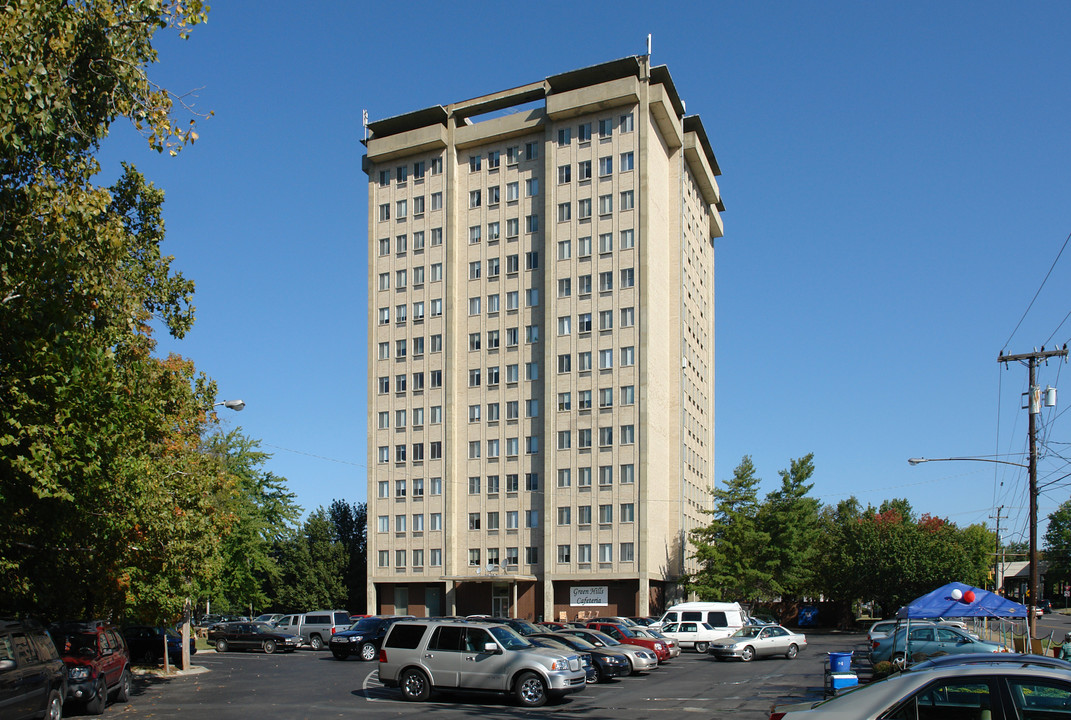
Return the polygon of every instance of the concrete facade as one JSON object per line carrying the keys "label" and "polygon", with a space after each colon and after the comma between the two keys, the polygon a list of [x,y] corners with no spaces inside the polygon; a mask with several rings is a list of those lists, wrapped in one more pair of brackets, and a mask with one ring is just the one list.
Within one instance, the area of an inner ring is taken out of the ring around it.
{"label": "concrete facade", "polygon": [[687,116],[666,67],[651,67],[645,55],[578,70],[498,93],[370,123],[364,167],[369,179],[368,502],[369,612],[445,615],[482,613],[535,619],[590,614],[650,614],[676,597],[675,579],[691,569],[686,532],[705,523],[714,464],[714,239],[723,235],[717,161],[698,116]]}

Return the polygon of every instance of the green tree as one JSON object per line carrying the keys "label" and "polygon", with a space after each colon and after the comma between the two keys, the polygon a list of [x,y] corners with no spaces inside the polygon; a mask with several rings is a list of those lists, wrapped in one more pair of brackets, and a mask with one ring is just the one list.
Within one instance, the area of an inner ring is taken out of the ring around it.
{"label": "green tree", "polygon": [[271,456],[259,450],[259,442],[244,435],[240,428],[212,436],[206,444],[205,452],[214,457],[233,480],[233,492],[224,507],[233,522],[232,530],[223,537],[221,551],[224,571],[204,594],[218,607],[236,610],[263,609],[270,601],[268,590],[278,577],[279,569],[274,551],[277,544],[291,535],[301,515],[301,508],[295,503],[295,495],[288,490],[285,480],[262,468]]}
{"label": "green tree", "polygon": [[338,540],[336,531],[326,511],[321,506],[308,517],[299,532],[277,544],[280,571],[275,593],[278,605],[289,610],[334,609],[345,605],[348,600],[348,590],[345,585],[345,578],[349,557],[345,546]]}
{"label": "green tree", "polygon": [[1071,499],[1063,503],[1048,516],[1048,525],[1043,538],[1043,546],[1045,550],[1045,558],[1048,564],[1048,570],[1046,574],[1046,582],[1071,582]]}
{"label": "green tree", "polygon": [[699,570],[683,579],[689,589],[705,600],[734,600],[759,599],[769,596],[773,583],[773,575],[763,552],[770,539],[768,534],[759,529],[757,492],[760,482],[750,457],[746,455],[734,470],[733,478],[712,491],[715,501],[715,508],[707,513],[713,517],[711,523],[704,527],[694,529],[688,534],[694,548],[693,556],[699,563]]}
{"label": "green tree", "polygon": [[130,118],[156,150],[176,151],[196,135],[173,124],[171,95],[151,83],[145,68],[157,59],[150,40],[158,29],[171,26],[182,33],[205,18],[200,0],[65,3],[47,0],[0,0],[0,463],[0,606],[54,616],[141,614],[159,619],[174,613],[185,591],[219,567],[212,540],[226,530],[228,519],[205,503],[227,492],[227,482],[197,450],[216,388],[185,360],[152,358],[151,320],[177,338],[192,326],[192,283],[170,269],[171,259],[160,254],[162,193],[129,166],[112,187],[98,187],[92,180],[100,168],[93,155],[115,119]]}
{"label": "green tree", "polygon": [[367,503],[357,503],[351,504],[335,499],[328,508],[328,514],[334,529],[336,538],[346,551],[347,561],[343,582],[347,592],[346,607],[354,612],[364,613],[367,603],[367,546],[366,542],[367,518]]}
{"label": "green tree", "polygon": [[791,460],[789,468],[780,471],[782,486],[768,495],[758,514],[759,526],[770,538],[765,557],[772,574],[770,592],[793,598],[798,598],[815,593],[817,587],[815,574],[820,532],[819,518],[820,502],[808,495],[814,484],[809,481],[814,472],[813,452],[799,459]]}

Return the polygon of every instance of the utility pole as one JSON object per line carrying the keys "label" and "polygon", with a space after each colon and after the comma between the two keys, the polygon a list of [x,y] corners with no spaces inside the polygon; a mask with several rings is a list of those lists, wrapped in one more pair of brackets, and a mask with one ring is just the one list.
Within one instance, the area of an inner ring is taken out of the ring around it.
{"label": "utility pole", "polygon": [[994,557],[995,557],[994,580],[994,592],[1000,593],[1003,583],[1002,570],[1003,572],[1003,554],[1001,548],[1000,523],[1002,515],[1003,505],[998,507],[997,511],[995,516],[988,516],[996,521],[996,543]]}
{"label": "utility pole", "polygon": [[[1030,637],[1036,637],[1036,608],[1038,600],[1037,503],[1037,458],[1036,435],[1036,417],[1040,412],[1041,403],[1040,390],[1036,384],[1036,368],[1039,360],[1046,360],[1051,357],[1067,357],[1068,352],[1066,344],[1061,349],[1046,351],[1044,347],[1031,353],[1004,356],[1002,350],[998,355],[998,362],[1008,363],[1014,361],[1025,363],[1029,370],[1029,410],[1028,414],[1029,458],[1028,463],[1029,485],[1030,535],[1029,552],[1028,608]],[[1055,404],[1054,396],[1051,404]]]}

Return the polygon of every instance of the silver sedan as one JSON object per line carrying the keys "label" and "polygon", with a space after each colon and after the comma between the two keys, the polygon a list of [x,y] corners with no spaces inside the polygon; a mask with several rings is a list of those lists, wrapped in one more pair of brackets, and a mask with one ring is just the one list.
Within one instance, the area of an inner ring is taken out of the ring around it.
{"label": "silver sedan", "polygon": [[783,656],[793,660],[800,650],[806,647],[807,643],[805,634],[791,632],[780,625],[749,625],[742,628],[729,637],[711,642],[708,652],[717,659],[738,658],[746,662],[758,657]]}

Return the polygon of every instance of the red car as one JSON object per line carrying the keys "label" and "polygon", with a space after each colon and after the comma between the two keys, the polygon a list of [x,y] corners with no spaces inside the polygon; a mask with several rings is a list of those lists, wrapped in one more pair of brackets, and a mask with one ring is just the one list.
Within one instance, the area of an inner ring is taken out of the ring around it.
{"label": "red car", "polygon": [[641,646],[654,652],[658,659],[660,665],[671,657],[666,643],[660,640],[640,637],[627,626],[620,623],[600,622],[589,622],[587,627],[601,632],[623,643]]}
{"label": "red car", "polygon": [[61,623],[50,628],[53,641],[67,669],[67,692],[65,702],[80,704],[88,714],[102,714],[109,697],[114,697],[120,704],[128,701],[131,689],[130,658],[128,649],[122,635],[112,627],[101,621]]}

